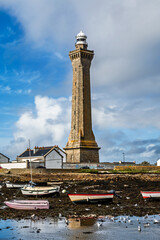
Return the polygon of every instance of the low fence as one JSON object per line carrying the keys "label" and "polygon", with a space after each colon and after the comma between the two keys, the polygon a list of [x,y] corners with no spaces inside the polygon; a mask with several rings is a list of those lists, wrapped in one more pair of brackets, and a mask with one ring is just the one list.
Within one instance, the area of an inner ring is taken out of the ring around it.
{"label": "low fence", "polygon": [[84,168],[88,169],[86,168],[93,169],[100,169],[98,170],[105,169],[114,169],[114,165],[113,164],[109,164],[97,163],[98,164],[94,163],[92,164],[90,163],[63,163],[63,169],[84,169],[82,168],[86,169]]}
{"label": "low fence", "polygon": [[24,168],[22,169],[27,168],[27,166],[26,162],[21,163],[15,162],[13,163],[1,163],[0,166],[4,169],[17,169],[21,168],[19,169]]}

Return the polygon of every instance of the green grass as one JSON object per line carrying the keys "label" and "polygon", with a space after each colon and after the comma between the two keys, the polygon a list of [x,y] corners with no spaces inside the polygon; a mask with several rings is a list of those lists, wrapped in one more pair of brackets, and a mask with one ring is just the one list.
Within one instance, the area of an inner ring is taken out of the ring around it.
{"label": "green grass", "polygon": [[98,170],[94,169],[80,169],[80,173],[92,173],[97,174],[98,172]]}
{"label": "green grass", "polygon": [[108,170],[108,172],[113,173],[129,173],[127,174],[137,173],[141,174],[146,173],[156,173],[154,174],[159,173],[160,173],[160,170],[155,170],[141,169],[132,169],[128,168],[127,170],[125,167],[125,170]]}

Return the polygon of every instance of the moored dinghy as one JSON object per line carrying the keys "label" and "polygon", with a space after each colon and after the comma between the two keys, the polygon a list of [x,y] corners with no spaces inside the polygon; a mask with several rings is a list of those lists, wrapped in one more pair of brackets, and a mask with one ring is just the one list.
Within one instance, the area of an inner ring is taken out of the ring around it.
{"label": "moored dinghy", "polygon": [[68,194],[69,197],[72,202],[76,203],[91,202],[91,203],[94,202],[92,203],[97,202],[109,202],[113,200],[114,192],[107,192],[109,193],[99,194]]}
{"label": "moored dinghy", "polygon": [[16,209],[25,210],[29,210],[44,209],[49,209],[49,202],[46,200],[12,200],[10,201],[6,201],[4,202],[8,207]]}
{"label": "moored dinghy", "polygon": [[21,191],[23,195],[32,196],[43,196],[57,194],[59,195],[60,187],[61,186],[34,186],[37,184],[33,183],[32,178],[32,173],[31,158],[30,143],[30,139],[29,141],[29,150],[30,164],[30,168],[31,180],[28,185],[25,186],[21,188]]}
{"label": "moored dinghy", "polygon": [[60,186],[35,186],[29,185],[31,186],[23,186],[25,187],[21,188],[21,191],[23,195],[32,196],[43,196],[50,195],[59,194],[60,188]]}
{"label": "moored dinghy", "polygon": [[27,184],[25,183],[13,183],[9,181],[6,181],[5,183],[7,188],[20,188],[25,186]]}
{"label": "moored dinghy", "polygon": [[141,191],[142,196],[144,199],[153,198],[160,198],[160,191]]}

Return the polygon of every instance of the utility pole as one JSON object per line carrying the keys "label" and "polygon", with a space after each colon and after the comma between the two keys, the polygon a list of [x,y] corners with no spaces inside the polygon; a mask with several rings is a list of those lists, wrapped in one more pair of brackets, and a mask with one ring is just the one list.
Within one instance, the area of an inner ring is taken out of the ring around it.
{"label": "utility pole", "polygon": [[125,153],[123,151],[123,162],[125,162]]}

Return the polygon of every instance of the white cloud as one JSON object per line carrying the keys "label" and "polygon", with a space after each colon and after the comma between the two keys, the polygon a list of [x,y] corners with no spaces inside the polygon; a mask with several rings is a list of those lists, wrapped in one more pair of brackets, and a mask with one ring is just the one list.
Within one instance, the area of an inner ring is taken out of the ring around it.
{"label": "white cloud", "polygon": [[153,148],[152,150],[149,148],[152,148],[156,146],[155,144],[150,144],[146,146],[146,151],[145,151],[139,155],[144,158],[154,158],[155,152],[155,151]]}
{"label": "white cloud", "polygon": [[33,90],[29,89],[25,91],[26,94],[30,94],[32,91]]}
{"label": "white cloud", "polygon": [[30,89],[26,89],[28,90],[24,89],[26,90],[18,89],[13,89],[9,86],[4,86],[0,85],[0,92],[4,94],[26,94],[27,95],[31,93],[33,91]]}
{"label": "white cloud", "polygon": [[[61,60],[64,57],[57,50],[65,51],[69,47],[74,46],[74,36],[82,29],[88,36],[89,49],[95,49],[95,57],[92,68],[93,73],[92,78],[95,86],[101,86],[101,90],[106,90],[125,95],[128,94],[137,95],[148,94],[148,90],[154,94],[158,89],[154,86],[159,84],[160,69],[158,64],[160,60],[156,50],[159,49],[160,32],[158,22],[160,22],[160,2],[156,0],[125,0],[121,1],[117,0],[113,1],[103,0],[99,4],[98,0],[78,1],[71,0],[65,1],[48,0],[46,5],[46,0],[30,0],[26,1],[16,0],[12,1],[6,0],[1,0],[0,6],[9,9],[10,13],[16,17],[21,24],[24,30],[26,39],[35,43],[35,46],[40,46],[54,52]],[[154,80],[156,84],[151,84]],[[140,91],[137,93],[137,88]]]}
{"label": "white cloud", "polygon": [[4,86],[0,85],[0,92],[5,93],[6,93],[10,94],[11,92],[11,90],[10,86]]}
{"label": "white cloud", "polygon": [[[43,146],[58,144],[62,147],[66,145],[69,134],[71,123],[70,125],[71,117],[71,105],[70,98],[60,98],[56,99],[47,97],[36,96],[34,109],[25,111],[19,118],[16,124],[13,143],[8,148],[10,153],[17,155],[27,147],[28,139],[31,139],[32,146],[36,145]],[[111,104],[111,102],[107,104],[104,99],[98,98],[101,99],[95,102],[93,109],[93,129],[97,142],[102,146],[101,155],[104,162],[104,154],[107,152],[109,158],[112,158],[115,152],[117,152],[117,158],[126,146],[125,141],[129,141],[127,136],[122,133],[109,133],[110,129],[126,129],[130,129],[134,132],[136,128],[146,128],[153,124],[160,128],[160,125],[158,120],[160,116],[156,118],[150,118],[148,117],[158,110],[157,109],[149,108],[144,104],[142,103],[136,105],[132,104],[136,106],[133,110],[133,107],[126,104],[122,106],[121,103]],[[152,155],[149,149],[152,145],[150,144],[146,150],[141,153],[141,157],[150,156]],[[121,146],[116,142],[120,140]],[[102,130],[103,134],[97,132]],[[142,107],[145,111],[141,112]],[[129,111],[132,107],[132,112]],[[102,136],[106,134],[105,138]],[[151,152],[154,153],[155,149]],[[150,121],[151,119],[154,123]]]}
{"label": "white cloud", "polygon": [[125,102],[124,99],[108,99],[104,98],[100,98],[93,101],[93,110],[92,108],[93,116],[93,121],[96,127],[100,129],[104,129],[104,127],[107,129],[113,128],[132,129],[145,128],[153,126],[157,128],[158,129],[160,129],[160,124],[159,120],[160,118],[160,107],[157,103],[156,101],[149,99],[137,99],[139,100],[133,99],[127,102]]}
{"label": "white cloud", "polygon": [[61,53],[57,52],[55,52],[55,56],[56,55],[58,59],[63,60],[65,59],[63,55]]}
{"label": "white cloud", "polygon": [[14,133],[14,139],[11,144],[7,149],[8,155],[15,156],[19,154],[24,151],[28,144],[28,140],[30,139],[33,148],[36,145],[43,146],[59,144],[64,147],[67,142],[67,138],[69,133],[70,127],[70,103],[68,99],[64,98],[55,99],[46,97],[36,96],[35,99],[35,107],[33,111],[27,111],[22,114],[19,119],[16,123],[16,129]]}
{"label": "white cloud", "polygon": [[[15,70],[17,69],[13,69],[13,78],[18,82],[19,82],[30,84],[35,81],[41,79],[41,76],[39,71],[26,71],[22,70],[18,72],[18,71]],[[6,78],[7,80],[10,76],[9,77],[6,73]]]}
{"label": "white cloud", "polygon": [[[160,23],[160,1],[154,0],[125,0],[121,1],[97,0],[79,1],[71,0],[65,1],[47,0],[29,0],[25,1],[17,0],[12,1],[8,0],[1,0],[0,5],[9,11],[12,15],[16,17],[23,29],[25,34],[25,40],[32,44],[32,47],[40,47],[52,52],[61,60],[65,59],[66,51],[73,50],[75,38],[74,37],[81,29],[87,34],[88,38],[89,49],[95,49],[95,56],[92,64],[91,73],[91,79],[95,93],[93,97],[93,122],[96,129],[104,132],[111,128],[120,128],[133,129],[154,127],[159,130],[160,109],[159,105],[160,97],[159,93],[160,85],[159,51],[160,47],[160,33],[158,21]],[[30,112],[25,112],[19,119],[16,125],[17,129],[14,136],[15,141],[13,145],[16,150],[24,148],[26,141],[30,138],[32,143],[36,145],[60,143],[63,147],[65,144],[64,137],[67,141],[70,125],[68,112],[69,107],[68,99],[56,99],[37,97],[35,99],[35,110]],[[29,83],[41,77],[37,71],[33,77],[22,72],[16,77],[21,81]],[[111,141],[112,146],[110,150],[119,152],[124,148]],[[103,146],[108,145],[108,140],[104,139]],[[61,93],[67,85],[61,85]],[[0,76],[5,82],[4,76]],[[31,89],[27,89],[29,94]],[[68,116],[66,120],[64,116]]]}

